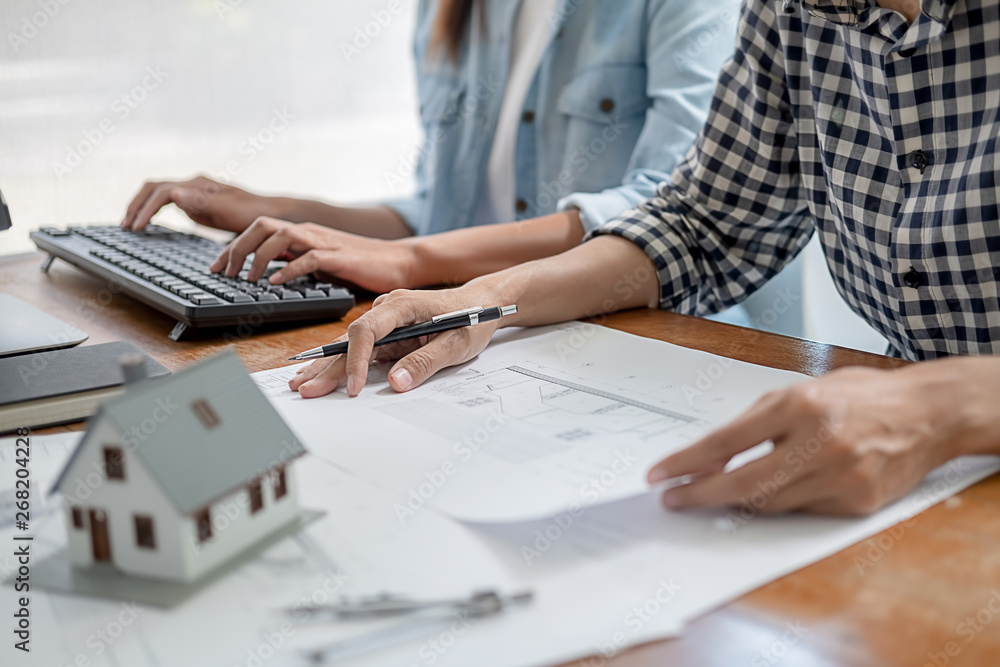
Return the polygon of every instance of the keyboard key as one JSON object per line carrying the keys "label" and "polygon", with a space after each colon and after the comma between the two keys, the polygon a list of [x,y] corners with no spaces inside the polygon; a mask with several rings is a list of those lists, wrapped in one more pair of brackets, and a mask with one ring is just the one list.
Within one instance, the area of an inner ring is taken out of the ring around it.
{"label": "keyboard key", "polygon": [[307,289],[304,293],[305,298],[326,298],[327,294],[323,291],[319,289]]}
{"label": "keyboard key", "polygon": [[196,295],[191,297],[191,299],[195,304],[200,305],[220,305],[224,302],[214,296],[206,295]]}
{"label": "keyboard key", "polygon": [[301,299],[303,298],[302,294],[296,291],[290,290],[284,290],[280,295],[281,300],[288,300]]}
{"label": "keyboard key", "polygon": [[257,298],[258,302],[276,302],[280,300],[279,295],[269,292],[264,292],[259,294]]}
{"label": "keyboard key", "polygon": [[254,298],[248,294],[239,292],[232,299],[233,303],[250,303],[254,302]]}

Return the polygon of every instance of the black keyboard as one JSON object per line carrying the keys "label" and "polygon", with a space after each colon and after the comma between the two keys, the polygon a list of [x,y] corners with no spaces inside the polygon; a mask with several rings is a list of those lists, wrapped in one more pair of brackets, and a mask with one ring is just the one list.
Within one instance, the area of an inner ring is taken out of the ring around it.
{"label": "black keyboard", "polygon": [[42,269],[47,270],[53,258],[60,258],[115,285],[119,290],[179,320],[168,337],[178,341],[188,328],[236,327],[241,336],[248,335],[265,323],[340,319],[354,306],[354,296],[345,289],[304,276],[279,286],[271,285],[266,278],[285,264],[273,261],[262,279],[250,283],[246,278],[252,255],[237,279],[211,273],[208,269],[225,246],[205,238],[152,225],[140,232],[126,231],[117,226],[71,227],[66,229],[44,228],[30,234],[37,247],[51,256]]}

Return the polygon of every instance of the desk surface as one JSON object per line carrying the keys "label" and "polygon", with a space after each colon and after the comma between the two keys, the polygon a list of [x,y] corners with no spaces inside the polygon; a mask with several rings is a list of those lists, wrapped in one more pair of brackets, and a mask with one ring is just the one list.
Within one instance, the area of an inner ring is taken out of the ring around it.
{"label": "desk surface", "polygon": [[[635,648],[607,661],[600,657],[579,664],[630,667],[653,665],[775,665],[785,659],[793,665],[1000,665],[1000,476],[995,476],[918,516],[908,528],[894,529],[762,587],[690,624],[682,638]],[[136,343],[171,370],[208,356],[227,345],[219,337],[201,336],[175,344],[166,337],[174,321],[124,295],[111,293],[101,281],[57,260],[48,274],[39,273],[40,255],[0,264],[0,289],[90,333],[90,344],[126,339]],[[902,363],[884,357],[668,313],[633,310],[610,317],[604,324],[613,328],[754,363],[816,375],[850,364],[889,368]],[[364,302],[343,321],[315,326],[265,331],[235,343],[237,353],[252,372],[285,365],[290,352],[329,343],[370,306]],[[793,626],[806,630],[799,638],[788,629]]]}

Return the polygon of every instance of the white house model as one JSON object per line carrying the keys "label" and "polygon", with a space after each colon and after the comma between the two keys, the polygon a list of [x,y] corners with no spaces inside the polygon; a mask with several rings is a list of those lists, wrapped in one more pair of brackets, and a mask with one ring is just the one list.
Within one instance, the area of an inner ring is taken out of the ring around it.
{"label": "white house model", "polygon": [[69,561],[78,567],[108,562],[125,574],[181,582],[193,581],[299,517],[297,489],[290,463],[306,452],[232,353],[223,354],[167,378],[130,383],[124,395],[101,406],[53,488],[64,496]]}

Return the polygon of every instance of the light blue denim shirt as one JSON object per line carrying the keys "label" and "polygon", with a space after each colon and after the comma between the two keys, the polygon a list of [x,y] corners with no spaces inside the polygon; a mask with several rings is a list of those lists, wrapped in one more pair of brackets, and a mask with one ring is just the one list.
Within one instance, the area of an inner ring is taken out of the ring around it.
{"label": "light blue denim shirt", "polygon": [[[516,146],[516,209],[518,220],[578,207],[586,232],[599,227],[622,212],[656,195],[656,184],[666,180],[703,126],[721,65],[733,52],[739,0],[562,0],[550,20],[552,37],[526,98]],[[428,51],[437,2],[420,0],[415,45],[420,114],[425,136],[422,146],[386,178],[396,187],[415,176],[416,194],[385,203],[401,215],[417,235],[436,233],[492,222],[477,218],[479,198],[487,195],[487,168],[511,60],[511,42],[519,0],[486,0],[478,5],[486,15],[474,11],[469,36],[456,64]]]}

